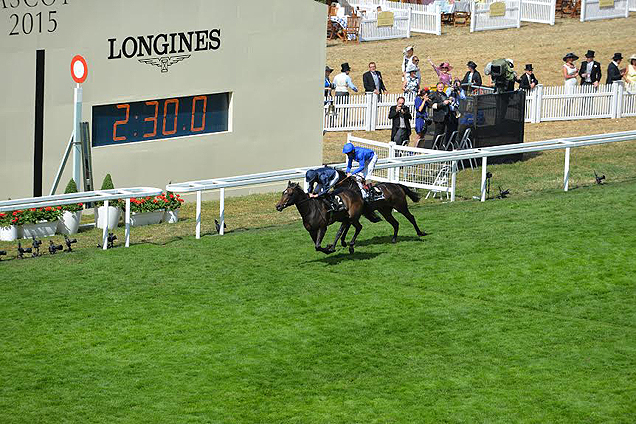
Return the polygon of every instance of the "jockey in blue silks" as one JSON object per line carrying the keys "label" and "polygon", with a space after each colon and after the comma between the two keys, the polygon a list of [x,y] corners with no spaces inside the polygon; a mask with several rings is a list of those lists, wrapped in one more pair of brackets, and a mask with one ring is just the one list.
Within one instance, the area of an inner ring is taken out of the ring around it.
{"label": "jockey in blue silks", "polygon": [[[369,149],[361,147],[356,147],[351,143],[346,143],[343,148],[343,152],[347,155],[348,160],[347,165],[346,172],[348,176],[362,172],[362,176],[365,180],[368,175],[372,173],[378,158],[376,153]],[[352,164],[354,160],[359,163],[359,167],[351,173]]]}
{"label": "jockey in blue silks", "polygon": [[[347,176],[349,176],[361,173],[362,177],[365,181],[368,175],[372,174],[373,170],[378,159],[377,153],[369,149],[354,146],[352,143],[346,143],[343,147],[343,153],[347,154],[348,161],[346,170]],[[357,181],[362,193],[363,198],[366,200],[368,195],[367,191],[369,186],[360,182],[362,181]],[[354,160],[359,163],[359,167],[351,173],[352,163]]]}
{"label": "jockey in blue silks", "polygon": [[339,179],[338,171],[328,166],[324,166],[321,168],[311,169],[306,172],[306,180],[309,185],[308,192],[310,197],[317,197],[325,195],[329,190],[331,188],[335,186]]}

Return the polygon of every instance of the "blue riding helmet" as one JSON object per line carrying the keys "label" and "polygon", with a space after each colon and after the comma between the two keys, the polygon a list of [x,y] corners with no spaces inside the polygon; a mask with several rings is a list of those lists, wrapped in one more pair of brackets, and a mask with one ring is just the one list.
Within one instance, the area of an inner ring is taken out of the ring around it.
{"label": "blue riding helmet", "polygon": [[354,149],[354,145],[351,143],[346,143],[343,147],[343,153],[347,154],[353,151]]}
{"label": "blue riding helmet", "polygon": [[318,179],[318,173],[316,170],[312,169],[311,169],[306,172],[306,180],[307,182],[311,182]]}

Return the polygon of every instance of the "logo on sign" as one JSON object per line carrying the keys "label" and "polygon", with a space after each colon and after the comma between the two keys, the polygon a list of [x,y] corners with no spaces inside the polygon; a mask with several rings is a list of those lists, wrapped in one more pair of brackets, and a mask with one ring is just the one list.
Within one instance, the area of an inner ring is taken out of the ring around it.
{"label": "logo on sign", "polygon": [[127,37],[120,43],[117,38],[108,39],[109,47],[108,60],[137,58],[140,63],[156,66],[164,73],[168,72],[169,67],[191,57],[194,52],[217,50],[221,47],[220,28],[209,30],[204,30],[174,33],[163,33],[154,35]]}

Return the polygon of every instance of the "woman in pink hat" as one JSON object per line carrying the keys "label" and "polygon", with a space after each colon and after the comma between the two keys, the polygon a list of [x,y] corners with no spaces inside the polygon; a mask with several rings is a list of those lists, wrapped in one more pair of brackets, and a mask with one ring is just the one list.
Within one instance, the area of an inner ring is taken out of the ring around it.
{"label": "woman in pink hat", "polygon": [[443,62],[437,67],[428,57],[429,62],[437,74],[440,82],[444,83],[445,86],[450,86],[453,79],[450,71],[452,70],[452,66],[447,62]]}

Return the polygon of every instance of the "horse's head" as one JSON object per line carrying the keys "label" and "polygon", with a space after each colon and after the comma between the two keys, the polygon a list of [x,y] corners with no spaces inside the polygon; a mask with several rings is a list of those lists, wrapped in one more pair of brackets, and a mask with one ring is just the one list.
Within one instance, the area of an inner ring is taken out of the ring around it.
{"label": "horse's head", "polygon": [[303,192],[298,183],[292,183],[290,180],[286,189],[282,193],[281,199],[276,205],[276,210],[280,212],[289,206],[295,204],[298,199],[299,194]]}

